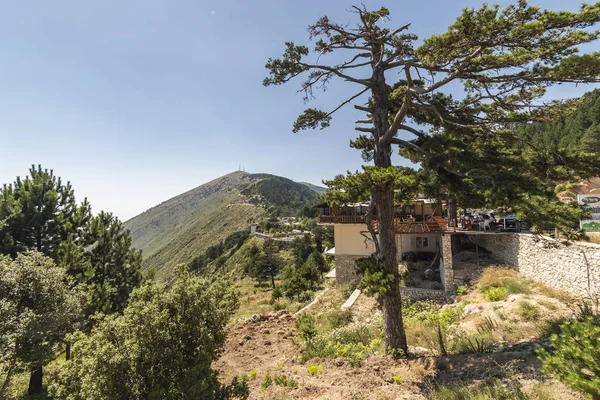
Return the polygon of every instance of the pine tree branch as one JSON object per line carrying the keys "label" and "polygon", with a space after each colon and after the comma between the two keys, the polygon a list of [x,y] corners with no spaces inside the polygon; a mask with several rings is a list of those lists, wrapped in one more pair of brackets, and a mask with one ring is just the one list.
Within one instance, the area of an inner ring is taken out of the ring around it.
{"label": "pine tree branch", "polygon": [[[353,82],[365,86],[370,86],[372,80],[368,79],[358,79],[350,76],[341,72],[337,68],[322,65],[310,64],[306,64],[298,61],[298,65],[299,65],[306,69],[315,69],[322,70],[335,75],[347,81]],[[340,68],[341,69],[345,69],[349,67]]]}
{"label": "pine tree branch", "polygon": [[353,100],[357,98],[369,90],[369,88],[366,88],[361,91],[340,104],[340,105],[326,115],[325,118],[329,117],[330,116],[334,113],[340,109],[345,105],[349,103]]}
{"label": "pine tree branch", "polygon": [[374,127],[367,128],[365,127],[355,127],[354,129],[357,131],[369,133],[374,133],[376,131]]}

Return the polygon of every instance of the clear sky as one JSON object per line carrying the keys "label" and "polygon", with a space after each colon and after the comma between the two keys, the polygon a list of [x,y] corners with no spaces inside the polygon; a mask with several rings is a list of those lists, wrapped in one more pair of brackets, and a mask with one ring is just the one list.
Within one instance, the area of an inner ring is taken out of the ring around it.
{"label": "clear sky", "polygon": [[[2,40],[0,71],[0,183],[12,182],[17,175],[25,176],[30,165],[40,163],[73,184],[78,199],[88,198],[95,212],[107,209],[125,220],[165,200],[244,165],[251,172],[271,173],[314,183],[361,166],[360,153],[348,147],[349,139],[355,136],[352,123],[362,115],[350,108],[336,116],[329,130],[291,134],[292,122],[304,107],[301,96],[295,93],[299,81],[280,87],[263,88],[266,58],[280,56],[285,40],[308,44],[306,27],[324,13],[339,22],[351,22],[351,15],[345,11],[354,1],[294,0],[166,0],[88,1],[74,0],[36,1],[4,2],[0,10],[0,36]],[[392,13],[392,24],[412,23],[412,31],[421,37],[444,32],[464,7],[479,6],[480,1],[361,1],[369,8],[388,7]],[[313,104],[327,109],[348,92],[346,86],[334,85]],[[548,0],[538,4],[550,9],[574,9],[581,3],[570,0]],[[576,88],[564,85],[552,92],[558,98],[571,96],[593,89],[594,85]],[[595,44],[585,50],[599,49]]]}

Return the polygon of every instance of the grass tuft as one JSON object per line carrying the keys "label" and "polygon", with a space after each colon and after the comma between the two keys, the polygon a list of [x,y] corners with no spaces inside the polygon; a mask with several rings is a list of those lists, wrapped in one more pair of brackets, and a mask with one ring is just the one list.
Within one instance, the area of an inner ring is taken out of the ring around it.
{"label": "grass tuft", "polygon": [[533,321],[539,318],[541,314],[539,306],[536,305],[526,300],[520,300],[518,307],[518,312],[521,317],[527,321]]}

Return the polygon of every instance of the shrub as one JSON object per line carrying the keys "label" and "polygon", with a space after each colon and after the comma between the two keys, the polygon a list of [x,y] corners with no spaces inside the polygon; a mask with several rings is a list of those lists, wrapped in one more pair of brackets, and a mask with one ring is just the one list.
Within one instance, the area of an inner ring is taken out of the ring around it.
{"label": "shrub", "polygon": [[511,294],[515,294],[519,293],[524,294],[531,294],[532,290],[532,285],[530,281],[520,279],[516,278],[517,279],[511,279],[507,278],[502,281],[503,286],[506,287]]}
{"label": "shrub", "polygon": [[483,292],[483,296],[486,301],[494,302],[497,301],[505,300],[508,296],[510,294],[509,290],[505,287],[495,287],[493,288],[487,289],[487,290]]}
{"label": "shrub", "polygon": [[375,323],[370,323],[362,322],[349,325],[333,330],[329,333],[329,337],[333,340],[344,344],[353,343],[360,343],[364,345],[369,345],[373,340],[381,337],[382,334],[380,325],[377,320]]}
{"label": "shrub", "polygon": [[248,375],[249,379],[253,380],[256,379],[257,375],[257,371],[258,370],[254,369],[250,371]]}
{"label": "shrub", "polygon": [[317,336],[307,342],[306,348],[303,354],[303,360],[306,361],[316,357],[323,358],[330,358],[332,359],[340,357],[345,358],[351,366],[361,366],[364,361],[372,354],[381,348],[381,339],[374,339],[367,345],[360,343],[341,343],[325,337]]}
{"label": "shrub", "polygon": [[280,286],[278,285],[272,290],[271,294],[271,298],[273,302],[274,302],[281,298],[282,296],[282,291]]}
{"label": "shrub", "polygon": [[[54,399],[91,399],[104,400],[160,398],[173,399],[173,393],[184,393],[191,398],[213,398],[221,388],[211,365],[219,356],[226,338],[226,323],[237,307],[237,297],[226,280],[221,280],[211,283],[202,278],[194,277],[183,267],[178,267],[176,281],[168,288],[156,283],[148,282],[133,291],[128,305],[122,314],[108,316],[98,322],[89,335],[79,332],[70,337],[74,356],[66,363],[58,380],[52,383],[50,390]],[[158,364],[161,368],[148,368]],[[109,369],[106,360],[111,360]]]}
{"label": "shrub", "polygon": [[341,288],[341,292],[344,299],[347,299],[353,293],[357,286],[358,285],[354,282],[348,282],[350,283],[346,283],[342,284]]}
{"label": "shrub", "polygon": [[399,385],[403,383],[404,381],[404,380],[399,374],[395,374],[393,377],[393,380],[396,385]]}
{"label": "shrub", "polygon": [[459,310],[449,307],[442,308],[438,303],[430,300],[426,301],[418,301],[404,307],[405,322],[409,341],[417,345],[436,350],[442,354],[446,354],[447,331],[450,325],[458,319]]}
{"label": "shrub", "polygon": [[249,389],[246,376],[242,378],[235,376],[230,384],[221,384],[216,394],[215,400],[225,400],[236,399],[243,400],[249,398]]}
{"label": "shrub", "polygon": [[268,372],[264,379],[261,383],[261,389],[263,389],[263,390],[273,385],[273,380],[270,374]]}
{"label": "shrub", "polygon": [[287,308],[287,303],[279,301],[278,301],[273,304],[273,310],[276,311],[282,310]]}
{"label": "shrub", "polygon": [[426,300],[422,301],[417,301],[408,305],[403,308],[403,314],[408,324],[412,321],[429,321],[438,322],[446,326],[452,324],[458,317],[458,313],[455,308],[447,307],[443,308],[439,303],[431,300]]}
{"label": "shrub", "polygon": [[542,370],[546,373],[551,374],[571,388],[590,395],[594,398],[600,398],[600,326],[594,323],[593,318],[589,317],[584,321],[567,321],[560,325],[560,333],[551,335],[552,354],[544,349],[537,350],[537,354],[542,361]]}
{"label": "shrub", "polygon": [[527,321],[531,321],[535,320],[540,317],[540,311],[539,307],[526,300],[521,300],[519,303],[519,307],[518,311],[519,315]]}
{"label": "shrub", "polygon": [[479,278],[478,285],[481,292],[483,292],[491,288],[502,286],[502,281],[506,279],[517,279],[517,273],[513,270],[507,268],[497,267],[491,267],[484,270],[481,274]]}
{"label": "shrub", "polygon": [[468,288],[465,286],[458,286],[456,290],[456,294],[460,296],[468,294]]}
{"label": "shrub", "polygon": [[589,318],[595,325],[600,326],[600,299],[587,299],[577,303],[575,314],[578,321],[582,322]]}
{"label": "shrub", "polygon": [[330,329],[334,329],[342,327],[348,325],[352,320],[352,313],[350,310],[346,310],[342,311],[342,310],[337,309],[328,313],[324,316],[327,322],[327,324]]}
{"label": "shrub", "polygon": [[323,358],[333,358],[344,357],[352,366],[359,366],[372,354],[381,349],[382,345],[382,319],[378,319],[369,323],[364,322],[360,323],[351,324],[331,331],[326,334],[315,334],[306,340],[306,347],[302,357],[303,361],[307,361],[316,357]]}
{"label": "shrub", "polygon": [[457,352],[462,354],[467,353],[472,353],[479,354],[490,353],[493,351],[493,347],[494,339],[490,338],[490,336],[477,333],[478,334],[473,334],[464,336],[457,340],[455,344],[456,350]]}
{"label": "shrub", "polygon": [[304,313],[296,322],[296,327],[298,330],[299,334],[305,341],[309,341],[310,339],[314,338],[317,333],[314,317],[310,314]]}
{"label": "shrub", "polygon": [[279,375],[274,378],[274,383],[280,386],[288,387],[293,388],[297,387],[297,383],[293,378],[289,378],[285,375],[281,374],[283,375]]}
{"label": "shrub", "polygon": [[310,364],[308,365],[307,366],[307,370],[310,375],[313,376],[319,375],[323,373],[323,366],[319,364]]}

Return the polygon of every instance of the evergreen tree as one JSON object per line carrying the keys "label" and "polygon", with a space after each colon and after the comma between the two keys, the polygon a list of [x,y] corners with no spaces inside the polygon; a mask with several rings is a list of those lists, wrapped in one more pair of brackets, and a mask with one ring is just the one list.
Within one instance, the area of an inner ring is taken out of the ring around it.
{"label": "evergreen tree", "polygon": [[30,175],[23,179],[18,176],[14,184],[4,185],[0,193],[0,219],[7,219],[6,225],[0,232],[0,252],[15,257],[17,253],[29,250],[34,250],[42,253],[56,260],[59,249],[62,243],[70,234],[76,237],[81,236],[90,217],[90,207],[86,200],[78,206],[75,200],[74,192],[69,182],[64,185],[61,179],[54,176],[53,171],[32,166],[30,170]]}
{"label": "evergreen tree", "polygon": [[306,263],[298,264],[293,264],[287,265],[283,271],[282,276],[283,281],[282,290],[285,296],[291,299],[295,298],[299,301],[301,301],[301,295],[308,290],[309,290],[311,286],[310,282],[307,278],[310,274]]}
{"label": "evergreen tree", "polygon": [[260,274],[264,277],[268,278],[271,282],[272,288],[275,288],[275,278],[282,268],[283,262],[279,254],[279,247],[277,243],[274,239],[271,238],[264,241],[262,248],[263,257],[260,266]]}
{"label": "evergreen tree", "polygon": [[298,237],[294,239],[291,245],[292,252],[294,256],[297,263],[303,263],[306,261],[313,250],[311,235],[310,234],[306,234],[301,237]]}
{"label": "evergreen tree", "polygon": [[[252,277],[259,277],[258,266],[262,263],[261,255],[261,251],[259,247],[253,242],[245,251],[243,269],[245,273]],[[259,285],[261,283],[259,280]]]}
{"label": "evergreen tree", "polygon": [[310,275],[309,274],[310,281],[315,283],[319,281],[322,277],[324,273],[328,272],[328,266],[324,257],[322,253],[315,249],[308,258],[306,262]]}
{"label": "evergreen tree", "polygon": [[97,297],[93,308],[107,312],[115,312],[123,310],[126,305],[129,294],[141,283],[141,267],[142,259],[141,252],[131,247],[131,239],[129,235],[129,231],[125,229],[121,221],[110,213],[102,212],[92,219],[90,226],[90,233],[88,238],[90,259],[94,272],[89,283],[95,286]]}
{"label": "evergreen tree", "polygon": [[[480,143],[493,142],[504,136],[516,136],[515,125],[546,119],[564,110],[565,104],[556,102],[542,108],[538,102],[549,86],[560,83],[600,81],[600,53],[577,55],[579,45],[595,41],[600,33],[588,28],[600,21],[600,4],[582,6],[578,12],[556,12],[528,6],[524,0],[503,9],[485,4],[480,9],[465,9],[448,31],[425,39],[419,47],[415,45],[417,36],[408,32],[410,23],[394,29],[386,26],[390,13],[385,7],[371,12],[364,7],[351,7],[357,19],[357,25],[337,24],[325,16],[308,28],[310,38],[316,40],[312,53],[308,47],[287,42],[282,58],[269,59],[266,66],[270,73],[263,85],[281,85],[301,75],[306,76],[300,87],[306,101],[314,99],[314,88],[326,88],[333,79],[340,79],[358,88],[354,94],[328,111],[309,108],[294,122],[293,131],[328,127],[333,114],[348,104],[361,101],[355,108],[365,113],[365,118],[357,120],[356,130],[365,134],[352,141],[351,146],[361,150],[374,165],[364,170],[360,179],[370,184],[363,188],[372,202],[366,224],[376,248],[377,264],[388,287],[382,297],[384,315],[386,351],[397,356],[408,352],[401,308],[394,219],[395,190],[411,179],[414,173],[404,174],[392,164],[393,147],[398,146],[401,155],[417,161],[427,160],[427,176],[438,175],[441,185],[459,187],[461,182],[481,187],[476,192],[485,194],[485,188],[494,188],[491,174],[478,168],[487,165],[485,159],[469,161],[475,168],[464,170],[470,163],[461,163],[457,169],[443,151],[429,152],[430,137],[452,133],[466,142],[471,134]],[[535,204],[546,204],[553,194],[542,184],[533,196],[520,195],[523,210],[535,210]],[[569,161],[559,154],[541,158],[547,169],[559,174]],[[456,219],[456,192],[447,194],[450,218]],[[463,89],[459,101],[444,92],[454,91]],[[391,76],[401,76],[401,81],[392,86],[386,80]],[[586,174],[597,172],[599,166],[587,169]],[[377,218],[377,232],[370,222]],[[521,195],[526,188],[518,187]],[[349,57],[345,61],[337,55]]]}
{"label": "evergreen tree", "polygon": [[567,385],[572,388],[592,396],[593,399],[600,399],[600,326],[591,317],[582,321],[566,321],[560,327],[560,335],[555,334],[551,336],[552,354],[542,348],[537,352],[543,364],[543,371],[554,376]]}
{"label": "evergreen tree", "polygon": [[334,232],[332,227],[326,227],[318,225],[312,229],[312,233],[314,237],[315,246],[316,250],[322,253],[325,250],[324,247],[330,248],[334,246]]}
{"label": "evergreen tree", "polygon": [[[55,176],[53,171],[32,166],[29,175],[22,179],[18,176],[14,183],[9,185],[5,184],[0,192],[0,220],[6,221],[3,227],[0,227],[0,253],[16,257],[19,253],[31,250],[39,252],[49,257],[79,278],[84,278],[84,274],[90,274],[90,266],[83,252],[84,239],[91,216],[90,204],[85,200],[78,206],[70,182],[63,184],[61,178]],[[36,366],[32,371],[29,392],[36,394],[41,390],[42,370],[41,366]],[[75,258],[80,265],[69,265]]]}

